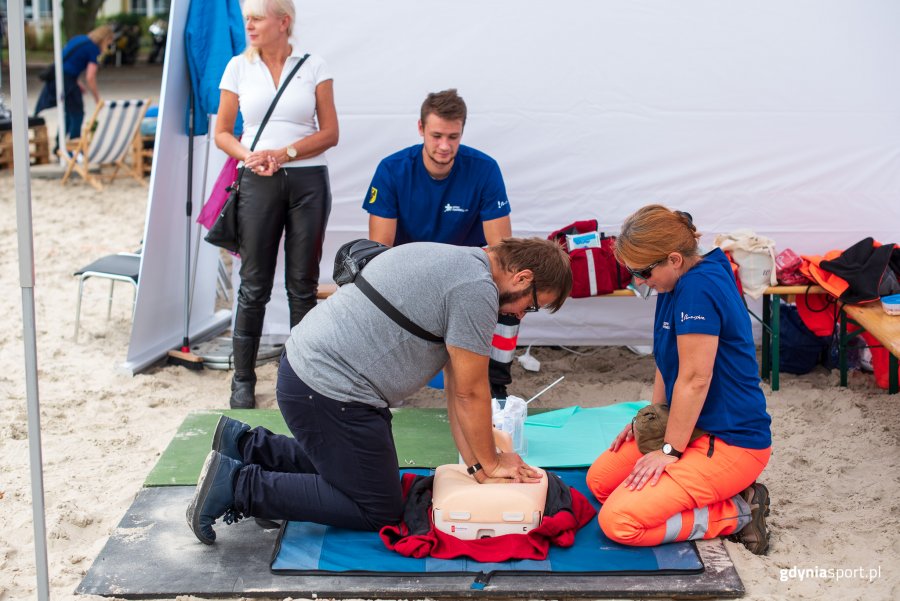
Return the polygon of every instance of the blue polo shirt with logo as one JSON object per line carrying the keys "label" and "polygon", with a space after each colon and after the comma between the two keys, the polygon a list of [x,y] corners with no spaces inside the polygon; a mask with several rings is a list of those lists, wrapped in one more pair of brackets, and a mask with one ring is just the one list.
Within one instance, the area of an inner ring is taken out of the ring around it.
{"label": "blue polo shirt with logo", "polygon": [[398,219],[394,245],[422,241],[438,242],[462,246],[484,246],[486,242],[483,230],[483,222],[506,216],[510,213],[509,201],[498,164],[489,156],[473,148],[460,145],[449,175],[441,180],[431,178],[424,165],[422,155],[423,144],[419,144],[402,150],[387,157],[380,162],[363,203],[363,208],[371,214],[385,218]]}
{"label": "blue polo shirt with logo", "polygon": [[670,404],[679,367],[677,336],[695,333],[713,335],[719,339],[710,387],[696,426],[720,438],[728,444],[750,449],[764,449],[771,446],[770,417],[766,411],[766,399],[759,385],[759,370],[749,316],[736,286],[729,262],[720,249],[714,249],[678,280],[673,291],[658,295],[654,331],[654,356],[665,386],[666,399]]}

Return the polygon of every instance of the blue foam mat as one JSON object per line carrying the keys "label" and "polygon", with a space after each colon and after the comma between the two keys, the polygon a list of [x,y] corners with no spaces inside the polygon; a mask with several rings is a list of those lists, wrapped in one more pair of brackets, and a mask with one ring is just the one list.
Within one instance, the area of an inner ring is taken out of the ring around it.
{"label": "blue foam mat", "polygon": [[[673,543],[654,547],[629,547],[612,542],[602,533],[596,520],[592,520],[577,533],[575,545],[568,548],[552,547],[546,561],[518,560],[499,563],[483,563],[465,558],[450,560],[428,558],[420,559],[405,557],[386,548],[376,533],[353,531],[304,522],[289,522],[282,531],[271,565],[273,573],[294,574],[324,572],[375,572],[388,574],[409,573],[487,573],[496,571],[589,573],[594,574],[689,574],[702,572],[703,564],[692,542]],[[585,486],[585,469],[554,470],[566,483],[582,492],[595,506],[600,507]],[[431,473],[423,470],[403,470],[415,473]]]}

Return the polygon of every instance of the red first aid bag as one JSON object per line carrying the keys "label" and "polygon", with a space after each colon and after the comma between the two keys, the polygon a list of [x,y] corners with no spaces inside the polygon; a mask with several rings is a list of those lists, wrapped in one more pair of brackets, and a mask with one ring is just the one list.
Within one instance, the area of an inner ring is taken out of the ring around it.
{"label": "red first aid bag", "polygon": [[[615,237],[608,237],[600,232],[600,247],[582,248],[569,251],[573,276],[572,298],[579,298],[609,294],[616,290],[626,288],[631,281],[631,275],[616,259],[614,255]],[[585,220],[575,222],[550,234],[547,238],[566,246],[566,235],[593,232],[598,230],[597,220]]]}
{"label": "red first aid bag", "polygon": [[804,260],[789,248],[784,250],[776,256],[775,260],[777,281],[783,285],[805,285],[811,282],[800,270]]}

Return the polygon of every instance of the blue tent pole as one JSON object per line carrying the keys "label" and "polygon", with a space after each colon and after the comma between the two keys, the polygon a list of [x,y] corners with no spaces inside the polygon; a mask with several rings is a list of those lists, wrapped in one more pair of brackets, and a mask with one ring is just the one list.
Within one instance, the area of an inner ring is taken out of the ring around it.
{"label": "blue tent pole", "polygon": [[34,289],[34,260],[31,200],[30,158],[24,39],[24,11],[23,0],[8,0],[9,13],[10,87],[13,133],[14,178],[16,195],[17,230],[22,301],[25,371],[32,498],[35,558],[38,600],[43,601],[49,600],[49,586],[41,443],[37,364]]}

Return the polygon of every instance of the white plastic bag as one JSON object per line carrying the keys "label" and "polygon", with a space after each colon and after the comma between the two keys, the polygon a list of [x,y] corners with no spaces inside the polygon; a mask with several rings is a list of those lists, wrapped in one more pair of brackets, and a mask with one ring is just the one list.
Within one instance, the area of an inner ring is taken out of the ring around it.
{"label": "white plastic bag", "polygon": [[525,456],[527,452],[527,440],[525,436],[524,426],[527,415],[527,403],[519,397],[510,395],[504,400],[492,399],[492,419],[494,428],[510,435],[514,451],[521,456]]}
{"label": "white plastic bag", "polygon": [[775,245],[774,241],[763,236],[758,236],[752,230],[742,229],[726,234],[720,234],[715,239],[714,244],[723,250],[731,252],[733,258],[739,267],[739,276],[744,292],[754,299],[761,298],[766,288],[777,284],[775,265]]}

